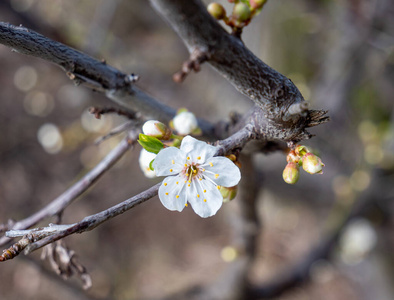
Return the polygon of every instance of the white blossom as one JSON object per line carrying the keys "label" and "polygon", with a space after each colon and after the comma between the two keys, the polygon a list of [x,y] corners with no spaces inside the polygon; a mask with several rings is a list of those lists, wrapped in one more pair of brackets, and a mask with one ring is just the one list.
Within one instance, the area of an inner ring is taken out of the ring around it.
{"label": "white blossom", "polygon": [[149,167],[150,162],[154,159],[156,158],[156,154],[149,152],[144,149],[142,149],[140,153],[139,160],[139,164],[141,169],[146,177],[151,178],[157,177],[156,176],[156,172],[151,170]]}
{"label": "white blossom", "polygon": [[194,114],[190,112],[186,111],[184,111],[175,116],[173,120],[173,125],[178,134],[183,135],[187,135],[193,132],[198,126],[197,120]]}
{"label": "white blossom", "polygon": [[220,192],[221,187],[231,187],[237,185],[241,177],[238,167],[229,159],[225,157],[214,157],[217,148],[201,141],[199,141],[190,136],[186,136],[182,141],[180,149],[173,147],[169,147],[162,150],[158,153],[153,164],[157,176],[169,176],[164,179],[162,184],[159,189],[159,196],[160,200],[165,207],[170,210],[182,211],[189,202],[194,210],[201,217],[209,217],[215,214],[222,205],[223,198]]}

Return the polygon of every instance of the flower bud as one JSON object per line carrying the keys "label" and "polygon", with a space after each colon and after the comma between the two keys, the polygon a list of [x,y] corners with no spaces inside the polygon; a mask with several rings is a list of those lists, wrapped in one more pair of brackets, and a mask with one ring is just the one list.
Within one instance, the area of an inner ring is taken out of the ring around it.
{"label": "flower bud", "polygon": [[236,3],[233,9],[233,15],[238,21],[242,22],[247,20],[250,19],[251,15],[251,11],[248,5],[242,2]]}
{"label": "flower bud", "polygon": [[157,177],[156,176],[156,172],[150,169],[150,162],[156,158],[156,154],[149,152],[144,149],[142,149],[140,153],[139,160],[139,164],[141,169],[146,177],[151,178]]}
{"label": "flower bud", "polygon": [[294,184],[298,181],[299,177],[299,169],[298,164],[293,162],[289,162],[286,166],[284,170],[282,175],[285,182],[289,184]]}
{"label": "flower bud", "polygon": [[295,153],[300,157],[301,157],[310,152],[310,149],[307,147],[302,145],[298,145],[295,149]]}
{"label": "flower bud", "polygon": [[234,199],[236,196],[238,190],[238,186],[230,187],[224,187],[222,186],[220,190],[220,192],[223,198],[223,202],[226,203]]}
{"label": "flower bud", "polygon": [[258,9],[262,7],[266,2],[268,0],[249,0],[249,2],[252,8],[254,9]]}
{"label": "flower bud", "polygon": [[322,168],[324,165],[319,157],[315,155],[312,153],[306,153],[302,158],[302,163],[303,169],[307,172],[311,174],[321,174],[323,173]]}
{"label": "flower bud", "polygon": [[215,19],[220,20],[226,17],[226,12],[224,8],[221,4],[215,3],[210,3],[207,8],[207,9],[211,16],[213,16]]}
{"label": "flower bud", "polygon": [[173,122],[174,129],[181,135],[187,135],[198,129],[197,119],[193,113],[187,111],[183,111],[174,117]]}
{"label": "flower bud", "polygon": [[164,124],[156,120],[150,120],[146,122],[145,122],[142,128],[143,133],[146,135],[150,136],[155,137],[162,140],[167,140],[171,137],[172,133],[170,128],[169,128]]}

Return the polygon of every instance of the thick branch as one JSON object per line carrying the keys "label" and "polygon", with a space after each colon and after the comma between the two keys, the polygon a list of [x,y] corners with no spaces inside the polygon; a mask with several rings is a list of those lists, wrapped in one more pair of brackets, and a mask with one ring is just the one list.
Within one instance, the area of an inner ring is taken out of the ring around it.
{"label": "thick branch", "polygon": [[[167,123],[173,118],[176,112],[174,109],[163,104],[132,84],[135,78],[134,74],[128,75],[108,65],[103,61],[99,61],[85,54],[58,42],[52,40],[35,32],[23,27],[17,27],[6,23],[0,22],[0,44],[13,48],[17,52],[27,55],[34,56],[56,64],[61,67],[74,82],[77,85],[82,84],[95,90],[103,92],[112,100],[122,106],[133,111],[139,111],[147,118],[157,119]],[[203,131],[205,135],[213,137],[214,128],[211,124],[203,120],[199,119],[199,126]]]}
{"label": "thick branch", "polygon": [[302,95],[293,83],[286,77],[264,63],[245,47],[243,43],[237,38],[227,33],[208,13],[201,1],[195,0],[184,1],[182,0],[151,0],[152,5],[157,11],[172,27],[179,35],[187,46],[190,54],[197,50],[208,53],[208,61],[219,73],[233,84],[237,90],[248,97],[264,109],[266,115],[271,119],[281,119],[285,114],[288,107],[292,104],[304,101]]}

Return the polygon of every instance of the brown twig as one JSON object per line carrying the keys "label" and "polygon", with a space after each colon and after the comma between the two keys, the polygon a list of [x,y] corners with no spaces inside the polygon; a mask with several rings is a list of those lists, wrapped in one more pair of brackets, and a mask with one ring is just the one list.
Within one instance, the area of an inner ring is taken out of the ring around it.
{"label": "brown twig", "polygon": [[97,119],[101,119],[101,115],[110,113],[114,113],[118,115],[124,116],[130,119],[134,119],[138,118],[140,114],[133,112],[133,113],[128,110],[112,107],[101,107],[103,108],[97,107],[90,107],[89,109],[89,113],[94,114]]}
{"label": "brown twig", "polygon": [[201,50],[197,48],[191,54],[188,60],[183,63],[182,68],[182,69],[173,75],[173,78],[174,82],[179,83],[183,82],[183,81],[189,73],[193,70],[196,72],[199,72],[201,68],[201,64],[204,62],[209,60],[209,53],[206,51],[201,51]]}
{"label": "brown twig", "polygon": [[[9,229],[26,229],[36,224],[44,219],[57,214],[62,211],[68,206],[90,187],[124,155],[132,146],[136,140],[136,136],[131,140],[128,136],[115,148],[97,165],[77,182],[62,194],[40,210],[27,218],[14,223]],[[9,241],[9,237],[2,237],[0,240],[0,245],[4,245]]]}

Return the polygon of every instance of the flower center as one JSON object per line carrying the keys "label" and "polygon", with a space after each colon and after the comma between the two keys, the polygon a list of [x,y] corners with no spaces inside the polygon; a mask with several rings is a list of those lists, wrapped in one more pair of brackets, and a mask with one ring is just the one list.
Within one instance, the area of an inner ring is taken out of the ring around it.
{"label": "flower center", "polygon": [[197,164],[185,164],[185,167],[183,172],[185,176],[189,181],[193,179],[194,178],[199,175],[200,171],[200,169]]}

